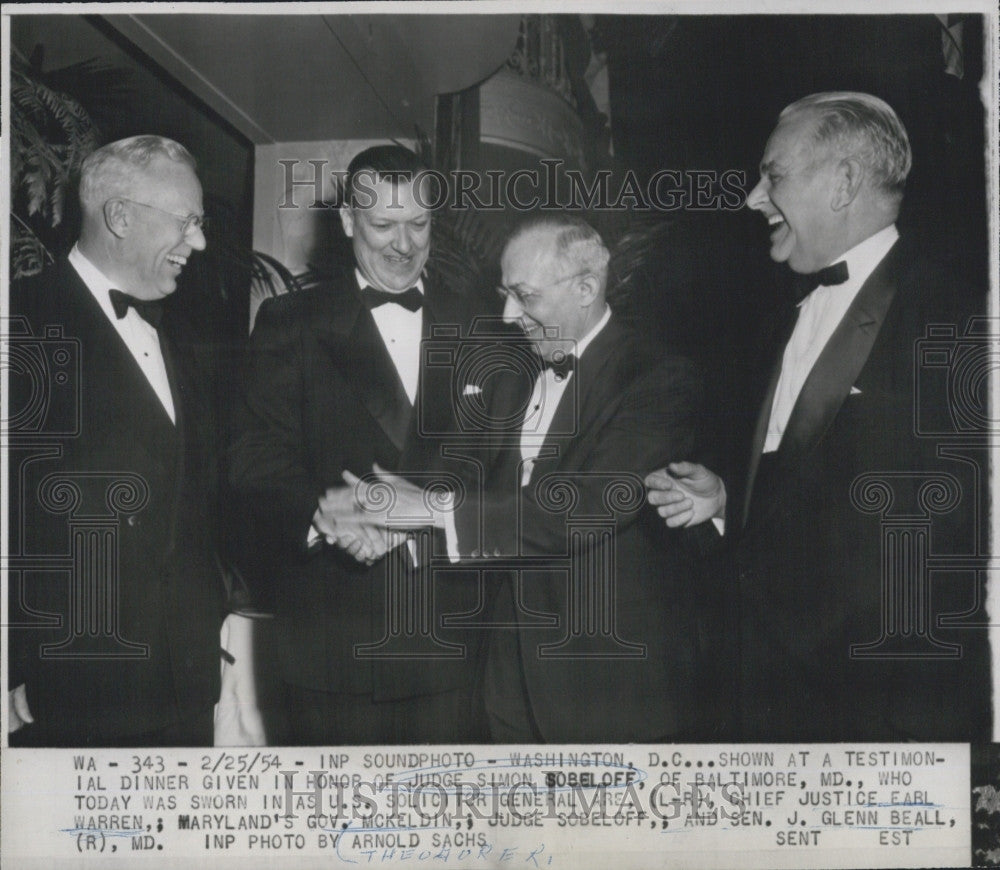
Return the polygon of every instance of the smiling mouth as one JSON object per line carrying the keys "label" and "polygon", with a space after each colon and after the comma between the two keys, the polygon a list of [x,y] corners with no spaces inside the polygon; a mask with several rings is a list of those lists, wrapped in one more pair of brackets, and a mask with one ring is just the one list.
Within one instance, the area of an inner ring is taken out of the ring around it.
{"label": "smiling mouth", "polygon": [[179,255],[167,255],[166,259],[170,263],[179,269],[183,268],[187,262],[187,258]]}
{"label": "smiling mouth", "polygon": [[771,239],[774,240],[780,235],[783,230],[787,229],[787,223],[783,217],[779,214],[775,214],[768,217],[768,224],[771,231]]}

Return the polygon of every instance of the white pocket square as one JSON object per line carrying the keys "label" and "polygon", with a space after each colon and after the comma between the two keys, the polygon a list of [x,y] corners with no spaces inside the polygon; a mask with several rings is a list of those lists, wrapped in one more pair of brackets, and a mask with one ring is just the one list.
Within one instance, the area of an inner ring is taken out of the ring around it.
{"label": "white pocket square", "polygon": [[859,395],[863,392],[861,390],[854,386],[852,386],[850,390],[850,395]]}
{"label": "white pocket square", "polygon": [[482,389],[479,385],[473,384],[466,384],[463,390],[463,395],[467,396],[470,395],[477,395],[482,393]]}

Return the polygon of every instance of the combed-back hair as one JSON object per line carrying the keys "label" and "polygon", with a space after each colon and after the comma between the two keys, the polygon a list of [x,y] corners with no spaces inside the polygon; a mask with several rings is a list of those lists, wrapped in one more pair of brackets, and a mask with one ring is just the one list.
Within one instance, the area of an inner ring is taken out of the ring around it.
{"label": "combed-back hair", "polygon": [[822,92],[807,96],[787,106],[781,113],[781,119],[802,112],[811,112],[818,118],[814,130],[815,144],[829,147],[846,156],[854,156],[866,166],[873,189],[896,201],[902,198],[905,182],[912,165],[912,155],[906,130],[894,110],[884,101],[870,94],[859,92]]}
{"label": "combed-back hair", "polygon": [[508,239],[508,245],[515,240],[530,233],[543,230],[551,230],[554,234],[554,247],[556,255],[573,263],[574,267],[591,272],[600,277],[603,283],[606,279],[610,252],[599,232],[581,217],[562,211],[539,211],[521,222],[512,232]]}

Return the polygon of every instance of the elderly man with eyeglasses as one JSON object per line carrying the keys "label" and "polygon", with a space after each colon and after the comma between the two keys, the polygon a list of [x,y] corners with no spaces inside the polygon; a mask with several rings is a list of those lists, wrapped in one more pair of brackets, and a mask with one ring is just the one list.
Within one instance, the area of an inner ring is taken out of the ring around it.
{"label": "elderly man with eyeglasses", "polygon": [[[504,320],[520,327],[535,353],[512,341],[504,355],[494,346],[483,357],[484,384],[470,384],[465,392],[487,405],[481,416],[494,430],[490,448],[481,453],[483,485],[467,485],[450,510],[445,499],[434,521],[445,529],[453,558],[478,565],[493,576],[483,693],[492,740],[503,743],[654,742],[711,737],[712,725],[699,702],[704,611],[692,582],[693,555],[687,533],[666,529],[646,502],[642,478],[650,468],[695,450],[701,407],[701,383],[690,361],[643,344],[619,320],[606,301],[609,252],[599,233],[582,219],[566,213],[540,213],[524,222],[509,239],[501,259]],[[426,515],[424,494],[400,477],[377,471],[378,481],[361,480],[357,490],[360,505],[372,518],[378,515],[379,486],[391,485],[395,491],[387,518]]]}
{"label": "elderly man with eyeglasses", "polygon": [[12,551],[32,558],[33,568],[11,574],[9,703],[12,746],[160,746],[211,745],[221,684],[226,688],[218,713],[237,723],[240,743],[264,741],[246,669],[249,649],[220,657],[220,628],[224,619],[225,591],[214,549],[217,520],[214,426],[205,345],[196,344],[180,310],[163,308],[191,254],[206,248],[202,195],[193,157],[180,143],[146,134],[110,143],[90,154],[81,168],[82,233],[67,258],[40,275],[11,287],[11,361],[41,354],[42,368],[13,364],[10,375],[12,468],[11,507]]}

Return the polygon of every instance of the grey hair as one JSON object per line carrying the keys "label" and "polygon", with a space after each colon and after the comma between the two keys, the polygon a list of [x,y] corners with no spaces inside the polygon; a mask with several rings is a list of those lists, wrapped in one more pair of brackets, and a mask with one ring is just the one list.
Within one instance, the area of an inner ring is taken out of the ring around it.
{"label": "grey hair", "polygon": [[554,251],[557,256],[571,262],[577,267],[597,275],[603,283],[606,279],[610,253],[600,233],[582,218],[563,212],[541,212],[525,220],[517,227],[508,239],[508,245],[516,239],[537,230],[551,230],[554,234]]}
{"label": "grey hair", "polygon": [[181,163],[195,170],[197,166],[195,159],[185,147],[170,139],[154,135],[138,135],[106,144],[89,155],[81,164],[80,200],[85,213],[99,211],[107,200],[117,195],[124,196],[131,193],[135,179],[155,158],[162,157]]}
{"label": "grey hair", "polygon": [[912,165],[912,155],[906,130],[896,113],[886,102],[870,94],[859,92],[822,92],[807,96],[787,106],[781,113],[781,118],[800,112],[812,112],[819,118],[813,133],[817,144],[837,147],[843,154],[858,157],[868,170],[873,188],[897,203],[902,197],[907,177]]}

